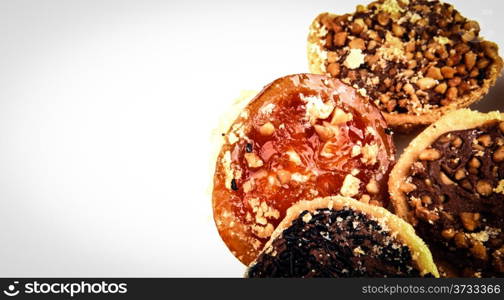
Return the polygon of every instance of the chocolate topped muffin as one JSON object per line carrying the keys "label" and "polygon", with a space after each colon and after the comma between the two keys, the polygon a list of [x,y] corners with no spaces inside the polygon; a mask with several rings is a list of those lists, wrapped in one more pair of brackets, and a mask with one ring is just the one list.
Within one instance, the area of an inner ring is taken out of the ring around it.
{"label": "chocolate topped muffin", "polygon": [[437,276],[437,271],[431,259],[430,253],[423,243],[414,233],[411,227],[382,208],[374,207],[349,198],[339,197],[328,197],[314,200],[310,202],[301,202],[290,208],[287,216],[277,229],[263,251],[247,271],[246,277],[408,277]]}
{"label": "chocolate topped muffin", "polygon": [[413,223],[418,233],[429,245],[437,260],[447,266],[447,275],[479,277],[504,277],[504,198],[504,115],[496,112],[486,114],[465,110],[460,110],[447,115],[420,134],[405,151],[391,174],[389,186],[396,212]]}

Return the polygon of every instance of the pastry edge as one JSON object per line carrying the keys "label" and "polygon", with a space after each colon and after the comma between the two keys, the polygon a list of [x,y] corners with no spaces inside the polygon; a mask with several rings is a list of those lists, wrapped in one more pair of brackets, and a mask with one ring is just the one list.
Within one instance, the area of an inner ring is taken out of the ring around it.
{"label": "pastry edge", "polygon": [[[292,225],[292,222],[297,219],[304,210],[313,213],[318,209],[326,208],[339,210],[348,207],[358,212],[361,212],[376,219],[381,223],[384,223],[390,230],[392,234],[397,233],[397,238],[402,242],[407,245],[412,253],[413,260],[417,265],[421,274],[424,275],[430,273],[436,277],[440,277],[437,268],[433,261],[432,254],[423,240],[416,235],[413,227],[403,220],[381,207],[369,205],[351,198],[340,196],[330,196],[323,198],[317,198],[308,201],[306,200],[299,201],[288,209],[285,217],[276,228],[272,234],[269,240],[264,246],[263,251],[269,248],[274,240],[282,235],[283,231]],[[255,261],[248,266],[255,265]]]}

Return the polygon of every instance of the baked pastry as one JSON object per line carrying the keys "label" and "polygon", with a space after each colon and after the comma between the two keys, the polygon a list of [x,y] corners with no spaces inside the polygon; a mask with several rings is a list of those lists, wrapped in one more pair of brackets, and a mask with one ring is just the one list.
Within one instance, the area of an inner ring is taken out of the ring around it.
{"label": "baked pastry", "polygon": [[214,179],[213,200],[214,219],[221,237],[235,256],[247,266],[255,258],[285,214],[286,209],[299,200],[338,194],[350,196],[378,205],[386,205],[388,201],[387,188],[388,174],[394,160],[395,149],[385,121],[378,109],[356,93],[354,89],[336,80],[321,75],[299,74],[279,78],[264,88],[245,108],[225,135],[225,142],[218,157]]}
{"label": "baked pastry", "polygon": [[504,115],[498,112],[484,113],[463,109],[448,114],[433,124],[416,137],[404,151],[390,175],[389,188],[395,212],[412,223],[421,237],[428,243],[438,263],[447,266],[448,275],[457,276],[492,277],[504,277]]}
{"label": "baked pastry", "polygon": [[433,276],[438,277],[438,273],[430,252],[424,243],[415,233],[413,228],[406,222],[392,214],[383,208],[370,205],[345,197],[335,196],[333,197],[319,198],[312,201],[302,201],[289,208],[285,219],[280,223],[256,261],[247,269],[246,277],[408,277]]}
{"label": "baked pastry", "polygon": [[416,0],[382,0],[373,2],[366,6],[359,5],[353,14],[336,15],[322,12],[311,24],[308,40],[308,59],[311,72],[319,74],[328,74],[358,88],[363,88],[382,111],[387,122],[398,131],[407,131],[432,123],[445,113],[452,110],[465,107],[480,99],[485,95],[501,73],[503,63],[496,44],[482,39],[479,35],[480,30],[478,22],[463,17],[452,5],[438,1]]}

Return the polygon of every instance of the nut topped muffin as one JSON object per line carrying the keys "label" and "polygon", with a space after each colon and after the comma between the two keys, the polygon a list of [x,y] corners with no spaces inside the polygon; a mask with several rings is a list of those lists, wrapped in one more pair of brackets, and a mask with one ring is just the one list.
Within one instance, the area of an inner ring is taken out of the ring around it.
{"label": "nut topped muffin", "polygon": [[389,124],[400,131],[405,131],[433,122],[446,112],[458,108],[465,107],[481,98],[495,82],[502,70],[502,60],[498,53],[497,44],[481,39],[479,24],[462,16],[453,6],[439,1],[417,0],[379,0],[364,6],[360,5],[353,14],[336,15],[328,13],[321,13],[311,24],[308,40],[308,58],[311,72],[325,74],[339,78],[344,82],[353,86],[370,97],[381,110]]}
{"label": "nut topped muffin", "polygon": [[504,277],[504,115],[497,112],[485,114],[465,109],[449,113],[433,124],[412,141],[399,160],[390,175],[389,188],[393,205],[397,214],[411,222],[419,235],[426,241],[434,255],[437,263],[448,266],[447,270],[455,276],[488,277]]}

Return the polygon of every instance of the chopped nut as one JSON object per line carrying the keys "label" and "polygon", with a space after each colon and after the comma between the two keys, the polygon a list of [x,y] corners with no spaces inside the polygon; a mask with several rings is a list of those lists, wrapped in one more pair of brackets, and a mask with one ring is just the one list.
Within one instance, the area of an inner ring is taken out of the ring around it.
{"label": "chopped nut", "polygon": [[435,87],[434,91],[440,94],[444,94],[446,92],[447,88],[447,84],[443,82],[443,83],[440,84]]}
{"label": "chopped nut", "polygon": [[261,126],[259,130],[261,134],[265,136],[269,136],[274,133],[275,129],[274,125],[270,122],[267,122]]}
{"label": "chopped nut", "polygon": [[451,145],[456,148],[460,148],[461,145],[462,147],[462,142],[463,142],[461,138],[457,136],[452,142]]}
{"label": "chopped nut", "polygon": [[493,160],[497,162],[500,162],[504,160],[504,146],[500,146],[494,153],[493,156]]}
{"label": "chopped nut", "polygon": [[479,171],[477,168],[470,167],[468,170],[469,174],[476,175],[480,172]]}
{"label": "chopped nut", "polygon": [[455,87],[450,87],[447,92],[446,97],[448,99],[452,101],[456,99],[458,95],[458,89]]}
{"label": "chopped nut", "polygon": [[436,80],[440,80],[443,79],[440,68],[436,67],[430,67],[427,72],[426,76],[432,78]]}
{"label": "chopped nut", "polygon": [[378,194],[379,192],[379,187],[377,181],[375,179],[371,179],[369,183],[366,186],[366,190],[371,194]]}
{"label": "chopped nut", "polygon": [[408,94],[410,94],[410,95],[415,93],[415,91],[412,84],[408,83],[403,86],[403,90]]}
{"label": "chopped nut", "polygon": [[459,214],[462,224],[466,230],[470,231],[474,231],[479,225],[480,213],[463,212]]}
{"label": "chopped nut", "polygon": [[251,168],[257,168],[263,166],[263,161],[254,153],[245,153],[245,155],[244,155],[248,165]]}
{"label": "chopped nut", "polygon": [[464,54],[471,50],[471,48],[465,43],[460,43],[455,46],[455,48],[456,52],[460,54]]}
{"label": "chopped nut", "polygon": [[484,58],[477,60],[477,65],[476,65],[478,69],[485,69],[490,63],[490,61],[488,59]]}
{"label": "chopped nut", "polygon": [[302,218],[302,219],[304,223],[308,223],[312,218],[312,216],[309,212],[305,214]]}
{"label": "chopped nut", "polygon": [[372,165],[376,164],[378,156],[378,153],[379,149],[377,144],[373,143],[374,144],[367,144],[363,146],[361,150],[362,154],[362,156],[361,161],[368,165]]}
{"label": "chopped nut", "polygon": [[[344,66],[350,69],[355,69],[361,66],[364,62],[365,55],[361,52],[363,51],[359,49],[350,49],[349,53],[346,58],[344,62]],[[350,75],[353,74],[349,72],[348,76],[351,80],[355,80],[355,75]]]}
{"label": "chopped nut", "polygon": [[366,55],[364,61],[369,65],[367,66],[371,66],[378,62],[378,61],[380,58],[380,56],[376,54],[374,55]]}
{"label": "chopped nut", "polygon": [[395,23],[392,26],[392,31],[394,35],[398,37],[402,37],[404,35],[405,31],[405,29],[399,25]]}
{"label": "chopped nut", "polygon": [[346,40],[348,33],[344,31],[340,32],[339,32],[334,35],[334,45],[340,47],[345,45]]}
{"label": "chopped nut", "polygon": [[408,69],[413,69],[417,67],[417,61],[415,60],[409,60],[408,63]]}
{"label": "chopped nut", "polygon": [[338,76],[340,72],[340,65],[337,63],[330,63],[327,68],[327,71],[334,77]]}
{"label": "chopped nut", "polygon": [[328,51],[327,54],[327,60],[329,64],[333,63],[337,61],[339,57],[337,53],[337,52],[332,51]]}
{"label": "chopped nut", "polygon": [[430,160],[430,161],[439,159],[441,157],[441,153],[438,150],[430,148],[431,149],[426,149],[422,151],[419,155],[419,159],[422,160]]}
{"label": "chopped nut", "polygon": [[485,246],[479,241],[475,241],[472,247],[469,249],[472,255],[476,258],[482,260],[487,260],[488,258],[487,250]]}
{"label": "chopped nut", "polygon": [[[465,65],[461,64],[457,66],[456,65],[456,69],[455,67],[457,73],[461,75],[465,75],[467,74],[467,70]],[[461,82],[456,83],[458,84]],[[454,78],[456,78],[455,76]]]}
{"label": "chopped nut", "polygon": [[468,240],[464,232],[458,232],[454,235],[454,239],[455,245],[459,248],[468,248],[469,246]]}
{"label": "chopped nut", "polygon": [[437,81],[429,77],[426,77],[419,79],[416,83],[418,87],[422,90],[427,90],[433,88],[437,83]]}
{"label": "chopped nut", "polygon": [[477,55],[471,51],[470,51],[466,53],[465,53],[464,57],[464,61],[467,68],[467,70],[471,70],[475,65],[476,63],[476,59]]}
{"label": "chopped nut", "polygon": [[470,191],[474,188],[473,187],[470,181],[468,180],[463,180],[460,184],[462,187]]}
{"label": "chopped nut", "polygon": [[430,196],[426,195],[425,195],[421,197],[421,202],[427,205],[432,204],[432,198]]}
{"label": "chopped nut", "polygon": [[409,193],[415,190],[416,190],[417,187],[414,184],[406,182],[403,182],[400,187],[400,190],[404,193]]}
{"label": "chopped nut", "polygon": [[331,120],[331,124],[334,125],[339,125],[347,122],[353,119],[353,115],[351,113],[347,113],[341,109],[340,108],[336,108],[334,111],[333,116]]}
{"label": "chopped nut", "polygon": [[479,33],[480,29],[478,22],[470,20],[466,23],[465,23],[463,28],[466,30],[470,31],[472,30]]}
{"label": "chopped nut", "polygon": [[371,50],[375,49],[378,44],[376,41],[372,40],[368,42],[367,50]]}
{"label": "chopped nut", "polygon": [[350,29],[353,34],[357,35],[361,33],[364,29],[366,26],[363,20],[361,19],[355,19],[353,23],[350,25]]}
{"label": "chopped nut", "polygon": [[352,197],[358,194],[361,181],[357,178],[351,175],[352,174],[347,174],[343,182],[343,184],[340,190],[340,195],[348,197]]}
{"label": "chopped nut", "polygon": [[476,184],[476,190],[479,194],[484,196],[488,196],[492,194],[493,190],[492,184],[487,180],[479,180]]}
{"label": "chopped nut", "polygon": [[495,61],[500,59],[498,54],[498,50],[497,45],[494,44],[489,42],[484,41],[484,42],[481,43],[482,45],[486,56]]}
{"label": "chopped nut", "polygon": [[377,16],[377,20],[380,25],[383,26],[389,25],[388,24],[390,20],[390,15],[388,13],[384,12],[380,12]]}
{"label": "chopped nut", "polygon": [[493,143],[489,134],[486,134],[482,135],[477,139],[479,143],[481,143],[484,147],[488,147],[492,145]]}
{"label": "chopped nut", "polygon": [[493,256],[492,263],[494,268],[497,272],[504,273],[504,246],[496,250],[492,253],[492,258]]}
{"label": "chopped nut", "polygon": [[415,208],[415,213],[417,216],[426,220],[429,222],[433,222],[438,220],[439,218],[439,217],[436,213],[425,208],[425,207],[420,206]]}
{"label": "chopped nut", "polygon": [[448,81],[448,85],[451,87],[456,87],[456,86],[460,85],[461,82],[461,78],[457,76],[453,78]]}
{"label": "chopped nut", "polygon": [[444,229],[441,233],[442,237],[446,239],[452,239],[455,235],[455,230],[452,228],[448,228],[450,229]]}
{"label": "chopped nut", "polygon": [[451,185],[455,183],[443,172],[440,172],[440,178],[442,183],[446,185]]}
{"label": "chopped nut", "polygon": [[[479,70],[475,68],[473,69],[472,70],[469,75],[471,77],[477,77],[479,74]],[[461,85],[462,86],[466,83],[464,82],[462,82]]]}
{"label": "chopped nut", "polygon": [[277,176],[281,184],[286,184],[290,181],[291,177],[291,173],[289,171],[285,170],[282,169],[277,172]]}
{"label": "chopped nut", "polygon": [[249,181],[244,182],[243,186],[243,190],[246,194],[247,193],[253,190],[255,186],[254,185],[253,181],[251,180],[247,180]]}
{"label": "chopped nut", "polygon": [[474,40],[475,38],[475,33],[472,31],[465,31],[467,32],[463,33],[461,37],[464,42],[468,42]]}
{"label": "chopped nut", "polygon": [[349,47],[352,49],[359,49],[364,50],[366,49],[364,40],[360,38],[356,38],[349,42]]}
{"label": "chopped nut", "polygon": [[299,155],[296,151],[292,150],[290,150],[286,152],[286,153],[289,158],[289,160],[297,165],[301,165],[302,163],[301,159]]}
{"label": "chopped nut", "polygon": [[321,140],[326,141],[333,137],[334,136],[334,132],[331,128],[324,126],[318,125],[314,125],[315,130],[321,139]]}
{"label": "chopped nut", "polygon": [[456,72],[456,70],[451,67],[447,66],[445,66],[441,68],[441,72],[444,78],[450,79],[454,77],[454,75]]}
{"label": "chopped nut", "polygon": [[465,178],[466,176],[467,175],[465,170],[464,169],[460,169],[455,172],[455,176],[454,176],[456,180],[460,180]]}
{"label": "chopped nut", "polygon": [[473,168],[479,168],[481,166],[481,162],[475,157],[473,157],[469,162],[469,166]]}
{"label": "chopped nut", "polygon": [[499,128],[502,133],[504,133],[504,122],[500,122],[499,124]]}

